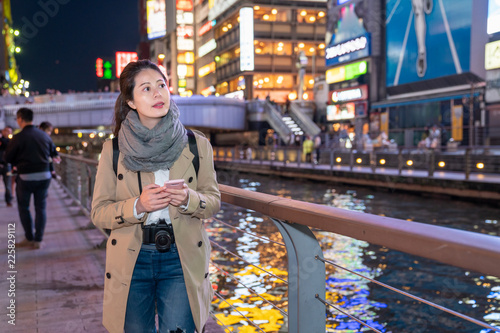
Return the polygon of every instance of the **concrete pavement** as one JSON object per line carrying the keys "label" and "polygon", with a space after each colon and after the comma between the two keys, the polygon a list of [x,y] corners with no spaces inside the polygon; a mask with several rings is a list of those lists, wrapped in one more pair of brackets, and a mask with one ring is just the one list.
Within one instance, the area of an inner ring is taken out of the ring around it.
{"label": "concrete pavement", "polygon": [[[88,228],[90,221],[79,209],[58,183],[53,181],[50,186],[47,207],[47,222],[42,249],[8,248],[10,241],[21,242],[24,238],[24,233],[19,220],[16,203],[11,208],[7,207],[3,199],[4,188],[0,187],[0,325],[0,332],[52,333],[57,332],[90,332],[94,333],[107,332],[101,323],[105,262],[105,250],[97,248],[104,238],[101,232],[93,228]],[[224,332],[215,322],[210,321],[206,332]]]}

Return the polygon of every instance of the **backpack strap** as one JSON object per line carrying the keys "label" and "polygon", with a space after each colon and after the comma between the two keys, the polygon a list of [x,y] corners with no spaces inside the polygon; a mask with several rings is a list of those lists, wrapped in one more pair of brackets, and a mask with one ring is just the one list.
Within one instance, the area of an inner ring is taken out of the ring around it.
{"label": "backpack strap", "polygon": [[195,169],[196,177],[198,177],[199,165],[200,167],[199,154],[196,139],[194,134],[191,129],[187,129],[187,133],[188,137],[189,145],[190,150],[194,157],[193,161],[192,161],[194,169]]}
{"label": "backpack strap", "polygon": [[113,146],[113,169],[116,177],[117,174],[117,171],[119,154],[118,137],[114,137],[112,140]]}

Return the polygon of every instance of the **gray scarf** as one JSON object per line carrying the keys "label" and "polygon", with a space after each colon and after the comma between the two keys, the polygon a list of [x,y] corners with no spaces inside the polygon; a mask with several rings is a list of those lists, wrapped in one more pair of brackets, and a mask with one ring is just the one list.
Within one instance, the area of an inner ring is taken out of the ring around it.
{"label": "gray scarf", "polygon": [[120,152],[124,155],[123,163],[126,168],[132,171],[154,172],[160,170],[165,170],[170,169],[181,153],[187,143],[187,135],[186,130],[179,119],[180,112],[175,102],[170,100],[170,108],[168,112],[153,129],[149,129],[141,123],[137,111],[131,111],[127,114],[126,119],[122,122],[118,137],[119,147]]}

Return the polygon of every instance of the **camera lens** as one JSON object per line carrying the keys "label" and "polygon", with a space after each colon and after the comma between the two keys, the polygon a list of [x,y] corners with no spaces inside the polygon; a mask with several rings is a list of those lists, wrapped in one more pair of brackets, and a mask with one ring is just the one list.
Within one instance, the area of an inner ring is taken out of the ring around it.
{"label": "camera lens", "polygon": [[169,234],[166,230],[160,230],[156,233],[155,238],[155,243],[156,249],[160,252],[165,252],[169,251],[171,244],[171,238]]}

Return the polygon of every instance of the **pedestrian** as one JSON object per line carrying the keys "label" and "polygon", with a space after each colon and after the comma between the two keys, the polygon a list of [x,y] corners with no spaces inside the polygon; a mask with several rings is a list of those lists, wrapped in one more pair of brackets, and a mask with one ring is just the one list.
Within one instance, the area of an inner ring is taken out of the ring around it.
{"label": "pedestrian", "polygon": [[11,165],[5,162],[4,158],[4,154],[8,144],[10,140],[9,136],[12,135],[12,127],[7,126],[0,132],[0,174],[2,178],[5,189],[5,200],[7,207],[12,207],[12,189],[11,180],[12,176],[11,171]]}
{"label": "pedestrian", "polygon": [[[51,174],[49,168],[50,158],[57,163],[61,161],[55,146],[49,136],[38,128],[33,125],[33,110],[26,108],[22,108],[17,111],[17,122],[22,131],[15,135],[9,143],[4,157],[5,161],[17,169],[16,186],[16,195],[19,215],[25,234],[25,239],[16,245],[19,247],[31,247],[37,249],[41,248],[46,222],[46,200],[51,178]],[[33,235],[33,220],[30,211],[30,201],[32,194],[34,198],[35,212],[35,232]]]}
{"label": "pedestrian", "polygon": [[[199,156],[197,173],[190,149],[186,130],[179,119],[179,109],[170,96],[166,77],[157,66],[148,60],[140,60],[128,64],[121,73],[120,82],[121,92],[115,104],[115,125],[114,134],[118,139],[119,154],[116,173],[113,167],[113,143],[109,140],[104,143],[97,171],[91,214],[92,221],[96,226],[111,230],[107,246],[103,310],[103,325],[111,332],[155,332],[155,313],[158,314],[159,332],[202,332],[208,317],[213,292],[209,278],[210,241],[201,221],[212,216],[220,210],[220,196],[213,163],[213,152],[209,141],[201,134],[195,133]],[[165,181],[178,179],[182,185],[181,189],[172,189],[166,186]]]}
{"label": "pedestrian", "polygon": [[303,153],[305,156],[305,158],[306,162],[311,163],[312,161],[312,156],[313,146],[314,144],[309,135],[308,135],[304,141],[303,144]]}
{"label": "pedestrian", "polygon": [[[40,122],[39,128],[46,133],[47,133],[48,136],[51,136],[53,130],[53,126],[50,122],[46,121],[45,121],[41,123]],[[54,168],[53,162],[51,160],[50,165],[50,170],[52,178],[57,179],[57,175]]]}
{"label": "pedestrian", "polygon": [[315,160],[315,164],[318,164],[320,160],[320,150],[322,143],[322,141],[320,136],[319,134],[315,136],[314,141],[314,147],[316,156]]}

